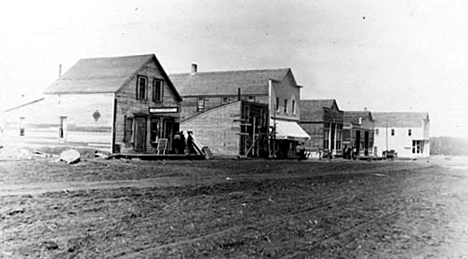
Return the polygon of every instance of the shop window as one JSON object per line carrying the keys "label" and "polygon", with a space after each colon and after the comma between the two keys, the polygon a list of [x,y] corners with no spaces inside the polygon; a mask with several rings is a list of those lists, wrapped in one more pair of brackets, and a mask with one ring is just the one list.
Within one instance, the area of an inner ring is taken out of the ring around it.
{"label": "shop window", "polygon": [[203,111],[205,108],[205,98],[203,97],[199,97],[197,103],[197,111]]}
{"label": "shop window", "polygon": [[132,118],[126,118],[124,119],[125,125],[124,138],[124,142],[129,143],[133,142],[133,125],[134,119]]}
{"label": "shop window", "polygon": [[146,100],[147,98],[147,89],[148,81],[147,77],[143,76],[138,76],[137,79],[137,86],[136,95],[138,100]]}
{"label": "shop window", "polygon": [[19,130],[20,130],[19,132],[20,136],[25,136],[25,117],[20,117],[19,126]]}
{"label": "shop window", "polygon": [[161,127],[160,120],[158,119],[151,119],[150,128],[151,126],[150,137],[150,141],[153,143],[157,143],[159,139],[160,135]]}
{"label": "shop window", "polygon": [[422,141],[418,141],[414,140],[412,143],[412,153],[415,154],[419,154],[423,152],[421,152],[422,150]]}
{"label": "shop window", "polygon": [[156,102],[162,102],[163,100],[163,81],[159,79],[154,79],[153,84],[153,101]]}

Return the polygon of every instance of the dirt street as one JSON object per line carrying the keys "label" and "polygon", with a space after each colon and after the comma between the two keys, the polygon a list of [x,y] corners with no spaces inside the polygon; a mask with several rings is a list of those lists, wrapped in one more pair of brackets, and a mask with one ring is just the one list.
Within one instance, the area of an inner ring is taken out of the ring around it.
{"label": "dirt street", "polygon": [[69,165],[50,158],[35,158],[26,160],[6,159],[0,160],[0,258],[331,258],[468,258],[468,160],[456,159],[438,159],[411,161],[347,161],[343,160],[321,161],[220,160],[204,161],[154,161],[85,159],[80,163]]}

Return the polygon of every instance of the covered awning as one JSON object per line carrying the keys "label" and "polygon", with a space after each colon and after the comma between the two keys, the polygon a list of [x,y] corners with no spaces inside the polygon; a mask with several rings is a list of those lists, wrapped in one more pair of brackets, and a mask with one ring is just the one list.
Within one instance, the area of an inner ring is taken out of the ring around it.
{"label": "covered awning", "polygon": [[294,140],[299,141],[304,141],[310,139],[310,137],[302,128],[298,123],[294,121],[276,120],[272,120],[270,125],[276,125],[276,139]]}

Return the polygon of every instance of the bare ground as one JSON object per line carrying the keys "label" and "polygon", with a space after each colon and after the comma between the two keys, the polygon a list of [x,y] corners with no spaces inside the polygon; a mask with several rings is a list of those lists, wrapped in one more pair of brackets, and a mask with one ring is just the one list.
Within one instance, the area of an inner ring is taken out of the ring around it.
{"label": "bare ground", "polygon": [[468,226],[466,219],[468,196],[468,162],[459,160],[389,161],[370,162],[337,160],[329,161],[274,161],[262,160],[166,161],[161,162],[87,159],[71,166],[48,158],[28,160],[3,159],[0,164],[0,257],[7,258],[297,258],[464,258],[468,253]]}

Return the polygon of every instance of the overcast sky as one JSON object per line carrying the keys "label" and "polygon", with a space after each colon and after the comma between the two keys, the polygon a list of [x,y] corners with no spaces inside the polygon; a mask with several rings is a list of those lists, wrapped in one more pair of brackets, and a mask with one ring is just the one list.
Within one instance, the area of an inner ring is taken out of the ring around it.
{"label": "overcast sky", "polygon": [[428,111],[431,117],[431,136],[447,135],[464,136],[468,131],[468,31],[468,1],[460,0],[297,0],[293,1],[267,0],[199,0],[195,1],[183,0],[158,1],[152,0],[112,1],[108,0],[92,1],[87,0],[75,1],[25,1],[19,0],[1,4],[0,13],[0,84],[2,91],[2,106],[8,106],[23,94],[28,98],[36,96],[57,78],[59,63],[65,71],[81,58],[155,53],[167,73],[189,72],[191,62],[198,63],[200,71],[256,69],[269,68],[291,68],[298,84],[303,85],[302,99],[334,98],[342,110],[396,111]]}

